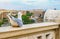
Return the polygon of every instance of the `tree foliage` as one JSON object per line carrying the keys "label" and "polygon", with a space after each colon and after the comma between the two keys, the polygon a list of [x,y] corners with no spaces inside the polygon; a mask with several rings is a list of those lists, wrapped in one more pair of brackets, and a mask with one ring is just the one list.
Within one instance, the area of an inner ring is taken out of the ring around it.
{"label": "tree foliage", "polygon": [[26,15],[22,15],[22,19],[24,24],[30,24],[35,22],[31,19],[30,18],[33,14],[28,11],[26,11]]}

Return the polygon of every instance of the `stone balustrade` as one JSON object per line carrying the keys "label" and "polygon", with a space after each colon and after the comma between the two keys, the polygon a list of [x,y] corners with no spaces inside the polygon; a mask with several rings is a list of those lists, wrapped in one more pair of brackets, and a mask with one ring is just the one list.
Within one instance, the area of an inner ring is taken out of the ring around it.
{"label": "stone balustrade", "polygon": [[60,37],[59,33],[60,35],[60,28],[59,23],[49,22],[46,22],[42,23],[37,23],[24,25],[21,27],[16,27],[18,28],[10,26],[6,27],[0,27],[0,39],[60,39],[59,37]]}

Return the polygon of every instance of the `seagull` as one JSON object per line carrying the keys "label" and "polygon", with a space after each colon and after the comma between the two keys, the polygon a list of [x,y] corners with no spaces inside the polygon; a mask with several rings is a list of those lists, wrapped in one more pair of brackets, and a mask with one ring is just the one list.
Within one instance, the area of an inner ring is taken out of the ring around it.
{"label": "seagull", "polygon": [[10,12],[7,16],[9,19],[12,26],[20,26],[20,28],[23,24],[22,19],[22,13],[20,12],[18,12],[18,18],[16,18],[10,15],[12,14]]}

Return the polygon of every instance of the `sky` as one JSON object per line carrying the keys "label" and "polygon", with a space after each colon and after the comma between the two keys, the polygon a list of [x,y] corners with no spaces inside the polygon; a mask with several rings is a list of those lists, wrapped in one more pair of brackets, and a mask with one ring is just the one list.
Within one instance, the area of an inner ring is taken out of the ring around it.
{"label": "sky", "polygon": [[60,9],[60,0],[0,0],[0,9],[8,9],[13,10],[11,9],[18,10],[24,10],[37,9],[52,9],[57,8],[55,9]]}

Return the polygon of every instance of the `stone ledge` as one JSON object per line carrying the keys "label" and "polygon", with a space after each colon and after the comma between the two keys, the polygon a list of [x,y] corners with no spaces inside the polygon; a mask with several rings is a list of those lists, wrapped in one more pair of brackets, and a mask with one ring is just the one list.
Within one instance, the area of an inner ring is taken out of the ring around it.
{"label": "stone ledge", "polygon": [[22,27],[16,28],[10,27],[12,26],[6,27],[0,27],[0,38],[5,38],[15,36],[27,34],[36,32],[48,30],[55,29],[59,27],[58,25],[60,24],[56,23],[50,22],[47,22],[43,23],[39,23],[33,24],[23,25]]}

